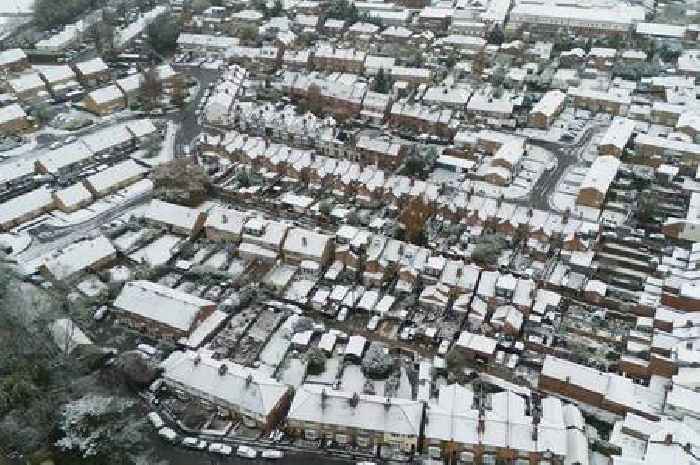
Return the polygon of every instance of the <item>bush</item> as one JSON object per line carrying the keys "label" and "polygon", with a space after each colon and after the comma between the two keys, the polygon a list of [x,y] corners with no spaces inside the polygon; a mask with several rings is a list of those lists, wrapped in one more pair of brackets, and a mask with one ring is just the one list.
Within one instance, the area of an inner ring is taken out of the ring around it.
{"label": "bush", "polygon": [[463,352],[453,347],[448,353],[446,357],[446,362],[448,370],[453,373],[461,375],[467,366],[467,360]]}
{"label": "bush", "polygon": [[307,368],[307,373],[311,375],[319,375],[325,371],[326,357],[322,350],[317,347],[313,347],[308,350],[306,354]]}
{"label": "bush", "polygon": [[372,379],[385,379],[391,371],[393,367],[393,358],[385,351],[385,347],[381,344],[377,342],[372,342],[362,361],[362,370],[366,376]]}

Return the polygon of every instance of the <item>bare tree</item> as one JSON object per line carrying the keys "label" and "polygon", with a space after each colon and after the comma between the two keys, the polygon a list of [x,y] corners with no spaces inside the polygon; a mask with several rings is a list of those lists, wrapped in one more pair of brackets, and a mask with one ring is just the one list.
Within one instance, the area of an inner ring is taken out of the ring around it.
{"label": "bare tree", "polygon": [[157,106],[163,93],[163,87],[156,68],[150,68],[145,71],[141,91],[143,104],[146,110],[152,110]]}

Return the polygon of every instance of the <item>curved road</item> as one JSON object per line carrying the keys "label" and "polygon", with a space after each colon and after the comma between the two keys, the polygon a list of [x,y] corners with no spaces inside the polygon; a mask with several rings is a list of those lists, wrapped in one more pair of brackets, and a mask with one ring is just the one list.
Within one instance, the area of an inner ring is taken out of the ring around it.
{"label": "curved road", "polygon": [[549,210],[549,198],[556,189],[559,180],[566,170],[580,159],[581,152],[587,145],[596,132],[595,127],[587,130],[586,134],[575,144],[569,145],[537,140],[529,140],[529,144],[536,145],[553,153],[557,160],[557,166],[553,170],[543,173],[538,180],[529,197],[519,201],[519,203],[525,203],[534,208],[545,210]]}

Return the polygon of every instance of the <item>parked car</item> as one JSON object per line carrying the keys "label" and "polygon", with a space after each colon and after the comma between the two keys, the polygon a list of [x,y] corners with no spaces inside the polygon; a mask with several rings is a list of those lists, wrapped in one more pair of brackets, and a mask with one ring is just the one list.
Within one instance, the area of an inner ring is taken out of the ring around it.
{"label": "parked car", "polygon": [[257,457],[257,450],[251,447],[243,445],[242,445],[237,448],[236,454],[240,457],[253,459]]}
{"label": "parked car", "polygon": [[208,450],[209,452],[216,453],[223,455],[231,455],[232,451],[232,447],[228,445],[219,443],[213,443],[209,445]]}
{"label": "parked car", "polygon": [[156,429],[160,429],[164,426],[164,422],[160,416],[157,412],[150,412],[147,416],[147,417],[149,421]]}
{"label": "parked car", "polygon": [[142,344],[138,344],[137,349],[146,355],[151,356],[153,356],[157,354],[157,349],[149,344],[141,343]]}
{"label": "parked car", "polygon": [[185,447],[198,450],[205,450],[208,445],[206,441],[197,438],[191,437],[185,437],[182,441],[182,445]]}
{"label": "parked car", "polygon": [[170,442],[175,442],[177,438],[177,435],[175,431],[168,427],[163,427],[158,431],[158,435],[162,438]]}
{"label": "parked car", "polygon": [[284,453],[282,451],[276,450],[263,450],[261,456],[262,458],[267,459],[280,459],[284,457]]}

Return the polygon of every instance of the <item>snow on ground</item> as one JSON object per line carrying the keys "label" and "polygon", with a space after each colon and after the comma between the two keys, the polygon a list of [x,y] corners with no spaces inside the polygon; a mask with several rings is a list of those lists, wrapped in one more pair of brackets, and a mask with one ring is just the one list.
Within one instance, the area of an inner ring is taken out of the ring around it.
{"label": "snow on ground", "polygon": [[298,387],[303,383],[306,370],[306,364],[303,358],[299,357],[289,357],[285,362],[284,366],[281,370],[279,378],[279,381],[289,386]]}
{"label": "snow on ground", "polygon": [[320,384],[325,384],[329,385],[334,383],[337,377],[343,362],[343,356],[335,356],[327,359],[324,372],[318,375],[309,375],[306,380],[306,382]]}
{"label": "snow on ground", "polygon": [[0,152],[1,157],[11,158],[29,154],[37,148],[38,144],[36,138],[36,133],[30,137],[28,142],[20,146],[10,150]]}
{"label": "snow on ground", "polygon": [[115,247],[122,252],[127,251],[134,247],[142,237],[146,234],[146,230],[141,229],[136,231],[128,231],[115,239],[111,241]]}
{"label": "snow on ground", "polygon": [[275,332],[260,354],[260,361],[265,364],[275,368],[283,361],[284,357],[288,350],[291,343],[288,336],[289,334],[289,329],[282,324],[279,329]]}
{"label": "snow on ground", "polygon": [[7,246],[12,248],[11,256],[15,255],[27,249],[30,245],[32,241],[32,237],[26,233],[19,233],[17,234],[8,233],[4,234],[0,234],[0,246]]}
{"label": "snow on ground", "polygon": [[168,121],[166,129],[166,133],[160,151],[157,156],[150,158],[146,157],[144,152],[140,152],[139,154],[131,157],[137,159],[143,163],[153,167],[174,160],[174,150],[175,136],[179,126],[172,121]]}
{"label": "snow on ground", "polygon": [[94,275],[90,275],[80,282],[77,286],[78,290],[84,295],[88,297],[95,297],[104,291],[108,289],[107,285],[102,282]]}
{"label": "snow on ground", "polygon": [[204,265],[211,268],[219,270],[223,269],[226,265],[228,260],[228,254],[223,250],[216,253],[209,258],[204,262]]}
{"label": "snow on ground", "polygon": [[558,212],[563,212],[569,209],[569,211],[573,211],[575,207],[576,196],[559,192],[555,192],[550,198],[550,207],[554,210]]}

